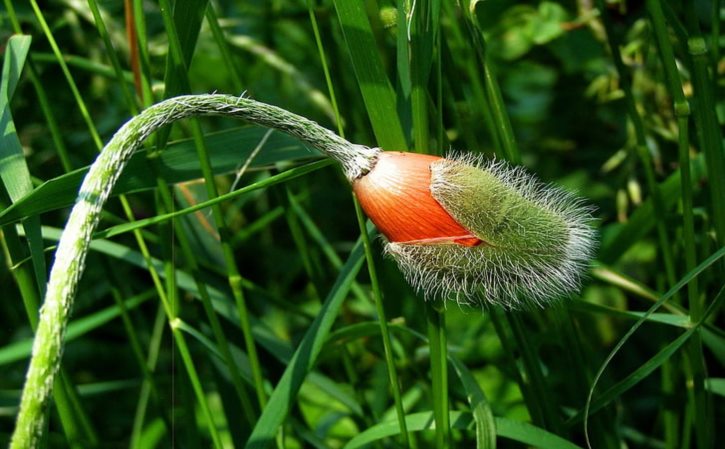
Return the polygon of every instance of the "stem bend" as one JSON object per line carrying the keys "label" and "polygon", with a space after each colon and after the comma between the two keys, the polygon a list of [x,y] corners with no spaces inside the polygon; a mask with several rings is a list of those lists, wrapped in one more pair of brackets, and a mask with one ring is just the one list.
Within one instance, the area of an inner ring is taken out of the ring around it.
{"label": "stem bend", "polygon": [[312,121],[280,108],[242,97],[214,94],[180,96],[155,104],[127,122],[113,137],[92,165],[82,184],[77,200],[58,245],[43,306],[41,310],[30,362],[22,395],[17,422],[10,445],[10,449],[26,449],[38,447],[43,433],[46,408],[62,355],[64,337],[77,286],[84,269],[86,255],[103,206],[127,162],[133,154],[153,132],[166,125],[187,117],[211,115],[239,118],[255,124],[277,129],[300,139],[341,163],[346,176],[351,181],[369,172],[381,150],[351,143]]}

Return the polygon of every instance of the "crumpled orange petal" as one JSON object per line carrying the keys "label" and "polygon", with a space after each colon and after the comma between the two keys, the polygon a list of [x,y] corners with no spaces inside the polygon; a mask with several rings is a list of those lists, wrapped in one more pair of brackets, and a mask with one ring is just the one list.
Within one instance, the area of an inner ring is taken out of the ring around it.
{"label": "crumpled orange petal", "polygon": [[442,158],[436,156],[413,153],[395,152],[381,152],[372,170],[364,176],[353,181],[353,189],[363,209],[379,230],[390,242],[427,244],[446,243],[454,243],[466,246],[475,246],[484,242],[460,225],[433,197],[430,190],[431,175],[430,164]]}

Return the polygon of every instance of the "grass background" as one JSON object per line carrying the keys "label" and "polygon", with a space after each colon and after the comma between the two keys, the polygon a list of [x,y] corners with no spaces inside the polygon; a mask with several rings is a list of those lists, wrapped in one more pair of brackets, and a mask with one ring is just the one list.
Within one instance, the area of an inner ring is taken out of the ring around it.
{"label": "grass background", "polygon": [[595,207],[601,242],[589,279],[580,295],[549,309],[511,313],[447,306],[444,337],[448,348],[448,389],[432,382],[430,355],[423,301],[407,286],[374,237],[367,248],[349,188],[338,169],[292,138],[219,118],[183,122],[155,135],[127,168],[106,211],[78,293],[46,436],[47,447],[381,447],[432,447],[441,444],[441,429],[430,431],[437,396],[449,394],[452,447],[586,447],[585,424],[592,447],[716,448],[716,423],[725,421],[725,331],[721,312],[725,223],[725,168],[721,130],[723,119],[720,1],[670,2],[562,2],[318,1],[205,1],[45,2],[4,0],[0,29],[3,46],[0,220],[5,268],[0,274],[0,445],[12,432],[35,322],[55,244],[86,167],[118,127],[145,106],[182,93],[220,92],[247,95],[312,118],[359,144],[442,154],[450,149],[483,153],[523,164],[542,179],[575,191]]}

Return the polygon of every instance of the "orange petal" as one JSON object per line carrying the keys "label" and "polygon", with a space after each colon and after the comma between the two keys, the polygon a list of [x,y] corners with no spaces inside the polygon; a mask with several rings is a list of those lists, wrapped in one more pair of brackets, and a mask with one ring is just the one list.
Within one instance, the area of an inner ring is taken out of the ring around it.
{"label": "orange petal", "polygon": [[375,166],[369,173],[353,182],[353,189],[365,212],[377,227],[391,242],[432,244],[453,242],[465,246],[475,246],[483,242],[458,223],[432,196],[430,190],[431,171],[430,164],[441,157],[413,153],[391,152],[381,152]]}

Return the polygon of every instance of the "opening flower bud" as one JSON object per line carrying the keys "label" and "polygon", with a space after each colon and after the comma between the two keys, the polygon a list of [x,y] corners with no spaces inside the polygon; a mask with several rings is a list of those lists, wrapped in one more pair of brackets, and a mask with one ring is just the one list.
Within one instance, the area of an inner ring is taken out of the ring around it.
{"label": "opening flower bud", "polygon": [[454,296],[458,301],[500,305],[509,308],[533,304],[542,305],[548,301],[569,294],[578,289],[582,272],[591,255],[593,244],[593,231],[588,224],[590,217],[588,209],[572,196],[554,187],[542,185],[521,169],[498,162],[487,162],[476,158],[455,156],[447,158],[411,153],[381,152],[371,171],[353,182],[353,188],[364,210],[387,240],[386,251],[398,264],[409,282],[427,296]]}

